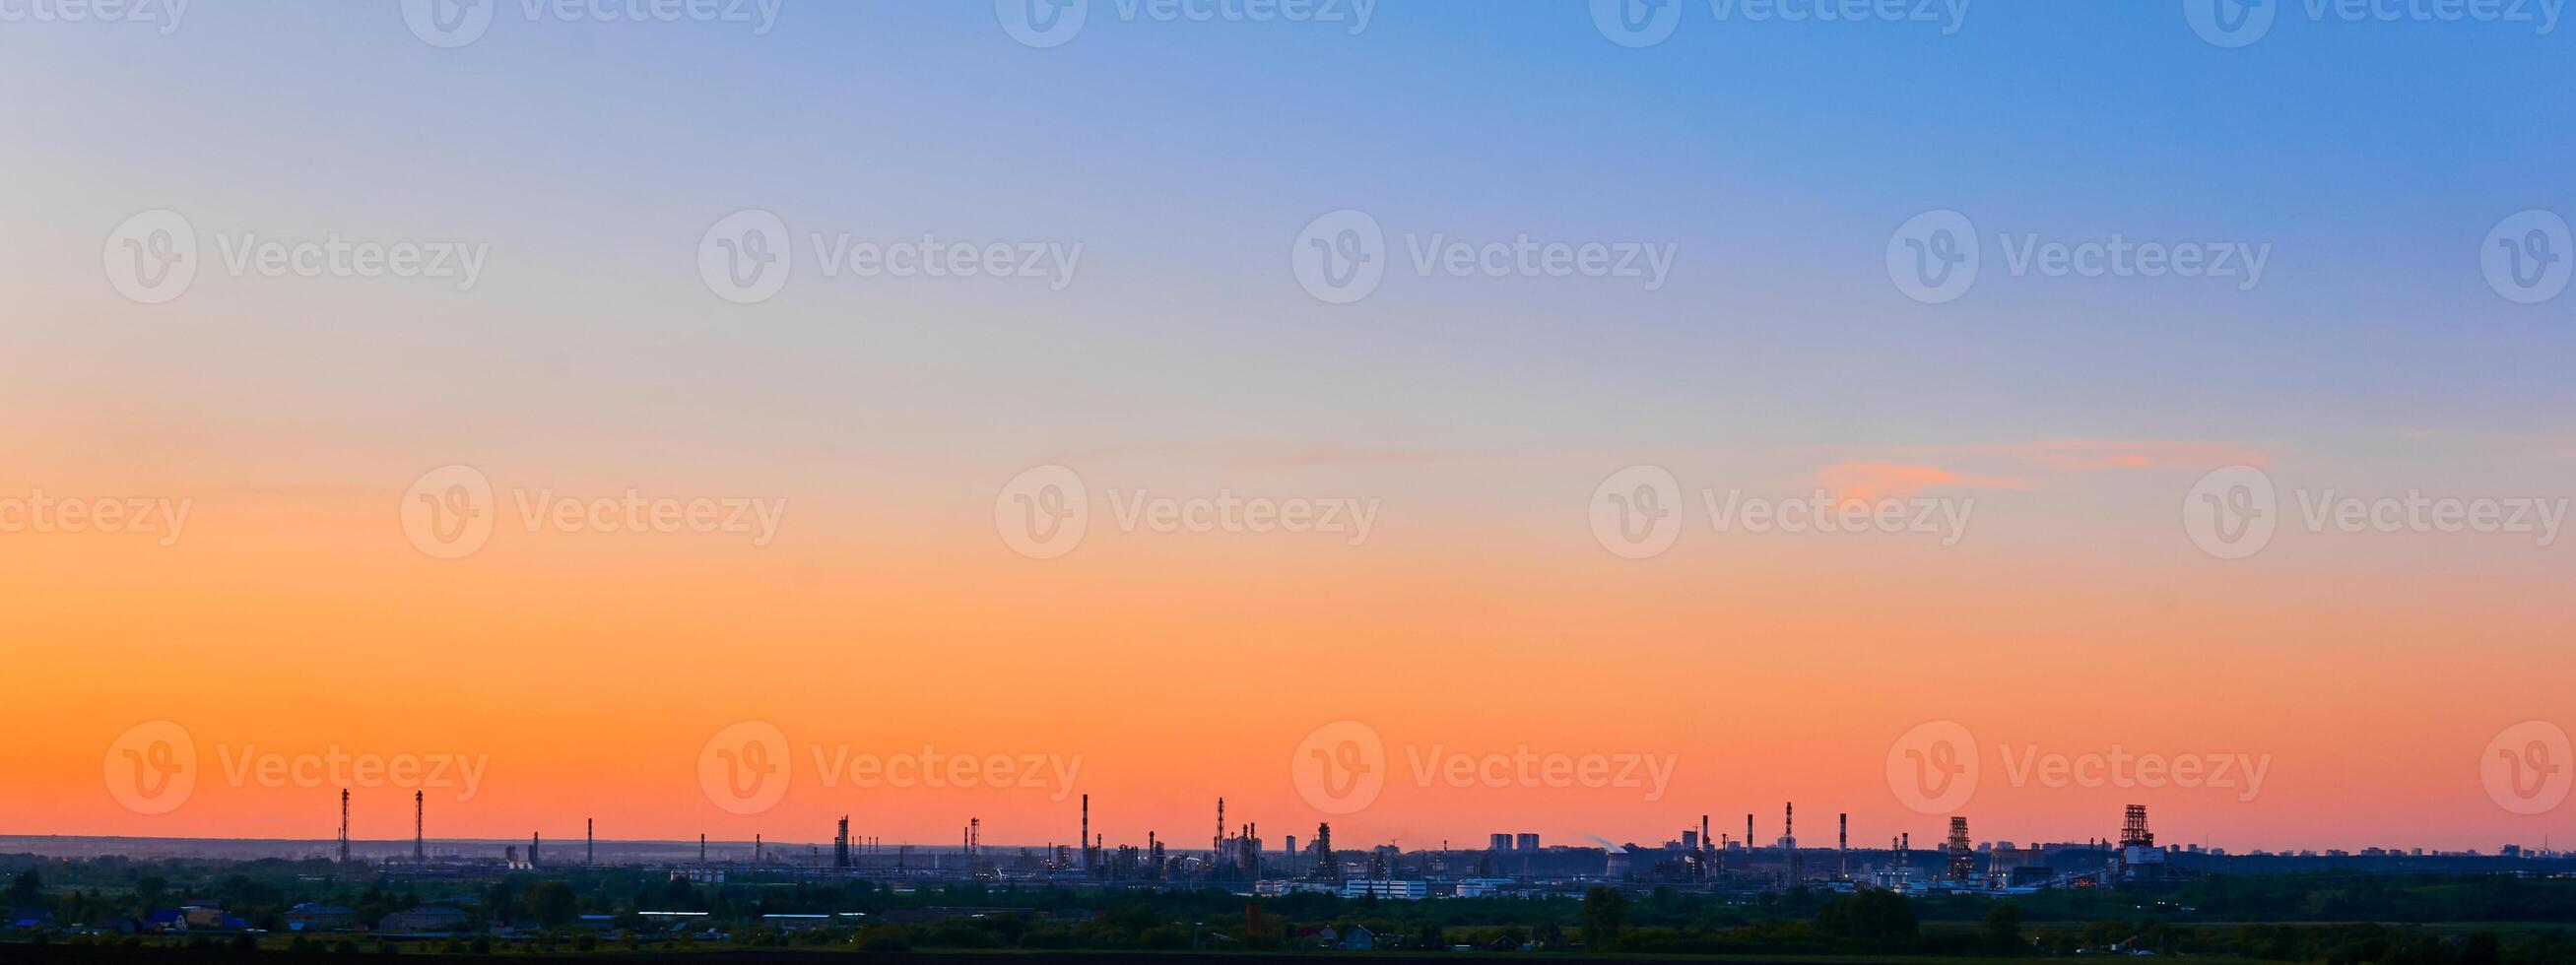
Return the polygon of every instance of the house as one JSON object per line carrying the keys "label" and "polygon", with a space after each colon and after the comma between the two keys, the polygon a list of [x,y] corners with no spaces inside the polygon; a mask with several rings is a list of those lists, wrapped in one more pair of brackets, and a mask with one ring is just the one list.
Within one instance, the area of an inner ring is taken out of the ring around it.
{"label": "house", "polygon": [[145,925],[148,930],[159,932],[185,932],[188,926],[183,912],[177,909],[158,909],[150,912],[146,917]]}
{"label": "house", "polygon": [[287,931],[299,933],[352,930],[356,927],[356,911],[346,907],[306,903],[295,905],[285,914]]}
{"label": "house", "polygon": [[1355,924],[1342,931],[1333,947],[1347,951],[1362,951],[1373,950],[1376,946],[1376,936],[1365,927]]}
{"label": "house", "polygon": [[448,906],[421,906],[405,911],[392,913],[380,920],[377,929],[381,933],[411,935],[440,935],[460,933],[468,928],[471,920],[464,911]]}
{"label": "house", "polygon": [[6,921],[8,927],[19,929],[36,929],[47,928],[51,926],[54,917],[48,911],[30,908],[11,910]]}

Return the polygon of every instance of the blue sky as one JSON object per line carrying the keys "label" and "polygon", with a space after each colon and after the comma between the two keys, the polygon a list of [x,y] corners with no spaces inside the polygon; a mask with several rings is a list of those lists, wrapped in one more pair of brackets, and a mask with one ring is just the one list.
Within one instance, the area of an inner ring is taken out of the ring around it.
{"label": "blue sky", "polygon": [[[1580,3],[1380,4],[1364,33],[1319,24],[1126,21],[1104,0],[1074,42],[1041,51],[1011,41],[986,3],[787,3],[768,35],[738,23],[568,23],[504,13],[477,43],[439,50],[408,33],[396,4],[195,4],[170,36],[139,25],[11,23],[0,35],[12,100],[4,159],[33,216],[20,220],[23,249],[72,271],[105,225],[162,203],[239,231],[333,227],[491,239],[494,279],[434,336],[397,326],[266,323],[302,357],[357,365],[464,344],[512,344],[477,389],[493,399],[643,390],[680,378],[761,417],[765,390],[860,418],[869,401],[824,387],[841,377],[956,397],[925,416],[959,430],[1048,397],[1028,435],[1188,441],[1245,434],[1341,444],[1561,450],[1736,440],[1860,444],[2060,436],[2347,441],[2403,429],[2508,435],[2553,433],[2568,412],[2568,305],[2513,306],[2488,292],[2472,260],[2486,228],[2519,209],[2571,209],[2567,38],[2525,24],[2316,22],[2295,5],[2259,44],[2230,51],[2202,42],[2175,3],[1974,3],[1954,34],[1933,23],[1750,23],[1690,2],[1669,41],[1637,51],[1607,42]],[[742,206],[775,209],[798,231],[1080,241],[1086,274],[1061,295],[1011,286],[807,287],[749,312],[701,298],[687,264],[696,232]],[[1282,252],[1305,220],[1340,207],[1370,211],[1397,237],[1631,239],[1676,245],[1674,278],[1658,293],[1594,280],[1399,278],[1358,306],[1318,305],[1295,288]],[[1896,224],[1934,207],[1966,211],[1984,233],[2270,243],[2269,277],[2251,293],[2206,280],[2008,278],[1995,274],[1959,304],[1918,306],[1890,286],[1879,256]],[[531,357],[571,358],[568,371],[510,370]],[[238,360],[298,380],[276,352]]]}

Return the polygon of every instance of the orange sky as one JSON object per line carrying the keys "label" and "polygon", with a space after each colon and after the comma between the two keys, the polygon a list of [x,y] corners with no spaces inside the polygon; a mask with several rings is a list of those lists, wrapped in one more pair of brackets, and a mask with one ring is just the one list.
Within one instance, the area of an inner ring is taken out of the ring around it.
{"label": "orange sky", "polygon": [[[0,624],[13,642],[0,726],[31,738],[0,762],[0,833],[329,837],[333,787],[265,784],[243,764],[267,754],[455,755],[485,768],[475,788],[431,788],[434,836],[572,835],[592,816],[607,837],[827,839],[833,816],[884,839],[945,842],[972,815],[996,843],[1070,841],[1078,793],[1094,795],[1094,827],[1116,841],[1204,839],[1216,796],[1274,840],[1331,818],[1340,841],[1469,842],[1498,830],[1659,842],[1706,812],[1728,834],[1753,810],[1768,838],[1783,800],[1802,804],[1811,844],[1846,810],[1862,843],[1942,827],[1893,795],[1882,763],[1897,736],[1927,720],[1955,720],[1977,735],[1984,775],[1967,813],[1981,838],[2065,840],[2110,833],[2122,803],[2148,802],[2169,839],[2232,847],[2488,847],[2552,833],[2565,815],[2513,816],[2486,799],[2476,756],[2504,725],[2565,713],[2545,665],[2565,626],[2539,581],[2381,573],[2289,546],[2248,566],[2214,566],[2166,536],[2005,515],[1958,548],[1880,537],[1689,536],[1666,557],[1630,562],[1604,554],[1581,524],[1578,487],[1556,521],[1504,515],[1482,494],[1446,503],[1413,498],[1450,469],[1337,469],[1395,494],[1380,533],[1357,549],[1323,537],[1102,533],[1058,561],[1013,556],[993,534],[988,491],[881,488],[871,500],[789,494],[789,522],[765,549],[730,536],[501,532],[474,557],[434,561],[405,542],[386,490],[202,486],[185,539],[165,550],[140,537],[24,533],[0,544]],[[2232,789],[2013,786],[2011,756],[2108,754],[2115,744],[2133,753],[2263,758],[2264,782],[2249,801]],[[1520,750],[1669,761],[1670,788],[1425,785],[1415,770],[1436,754],[1507,754]],[[1037,756],[1075,779],[1008,788],[857,787],[822,773],[835,754],[913,755],[926,745],[946,754]],[[760,814],[727,814],[698,786],[697,759],[713,734],[744,719],[774,724],[791,744],[790,790]],[[198,755],[196,788],[174,812],[139,815],[109,792],[102,764],[127,728],[161,719],[184,726]],[[1341,719],[1363,722],[1384,741],[1385,791],[1354,814],[1322,813],[1291,778],[1300,740]],[[405,834],[409,787],[383,780],[358,789],[358,837]]]}

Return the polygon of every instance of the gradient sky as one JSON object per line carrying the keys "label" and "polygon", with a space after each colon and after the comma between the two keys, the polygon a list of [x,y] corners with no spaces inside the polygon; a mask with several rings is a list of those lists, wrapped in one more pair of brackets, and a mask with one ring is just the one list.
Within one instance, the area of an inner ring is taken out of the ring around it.
{"label": "gradient sky", "polygon": [[[190,499],[185,535],[0,533],[0,833],[329,837],[329,790],[225,782],[227,756],[326,750],[489,757],[472,800],[433,800],[433,835],[667,837],[822,839],[843,812],[864,835],[942,843],[978,815],[990,841],[1069,841],[1076,818],[1054,790],[794,788],[771,810],[735,816],[699,792],[695,759],[720,728],[756,719],[809,747],[1082,756],[1078,784],[1111,842],[1203,841],[1216,796],[1274,840],[1324,819],[1290,779],[1300,740],[1333,720],[1367,723],[1400,770],[1409,751],[1670,754],[1672,790],[1390,787],[1336,825],[1337,841],[1428,846],[1504,830],[1660,842],[1703,814],[1850,813],[1860,841],[1943,827],[1890,793],[1889,743],[1923,721],[1958,721],[1990,749],[1969,815],[1980,838],[2067,840],[2113,834],[2123,802],[2149,803],[2166,839],[2250,848],[2475,847],[2576,840],[2576,806],[2519,816],[2490,801],[2479,774],[2488,739],[2521,720],[2576,725],[2568,684],[2576,547],[2523,536],[2289,532],[2251,560],[2213,560],[2186,538],[2176,507],[2203,472],[2250,462],[2291,490],[2563,499],[2576,489],[2576,294],[2519,306],[2490,291],[2477,262],[2488,229],[2526,208],[2576,212],[2576,38],[2517,24],[2310,21],[2296,5],[2253,47],[2204,44],[2174,3],[1977,2],[1954,35],[1922,23],[1723,23],[1701,2],[1659,46],[1614,46],[1579,3],[1381,3],[1361,34],[1319,24],[1124,21],[1102,0],[1079,38],[1049,50],[1014,43],[988,3],[788,2],[767,36],[735,23],[564,23],[505,11],[478,43],[440,50],[411,35],[395,2],[198,3],[167,36],[149,25],[0,21],[0,406],[0,493]],[[1668,467],[1685,487],[1974,499],[1974,525],[1954,547],[1902,536],[1688,532],[1660,558],[1620,560],[1593,539],[1585,506],[1605,476],[1640,462]],[[710,223],[756,206],[805,233],[1083,244],[1080,272],[1062,291],[1021,279],[796,278],[770,303],[727,305],[699,280],[695,251]],[[1071,556],[1032,561],[996,538],[994,500],[1013,475],[1041,463],[1074,467],[1092,489],[1380,499],[1366,544],[1307,534],[1174,534],[1094,529]],[[727,535],[502,532],[465,560],[433,560],[406,541],[397,508],[416,476],[458,463],[508,489],[786,500],[770,546]],[[233,278],[211,264],[175,303],[135,305],[103,277],[101,244],[130,214],[181,211],[202,235],[488,242],[483,280]],[[1340,208],[1371,212],[1402,259],[1405,234],[1675,244],[1671,281],[1390,276],[1361,303],[1326,305],[1299,288],[1288,251],[1309,220]],[[2263,282],[2007,276],[1995,234],[2270,244]],[[2263,790],[2008,787],[1992,747],[2078,755],[2268,754]],[[1985,233],[1985,276],[1957,303],[1917,305],[1890,283],[1883,253],[1899,223],[1950,207]],[[194,795],[167,815],[123,808],[101,777],[120,733],[157,719],[186,727],[202,763]],[[362,789],[359,837],[401,835],[408,787]]]}

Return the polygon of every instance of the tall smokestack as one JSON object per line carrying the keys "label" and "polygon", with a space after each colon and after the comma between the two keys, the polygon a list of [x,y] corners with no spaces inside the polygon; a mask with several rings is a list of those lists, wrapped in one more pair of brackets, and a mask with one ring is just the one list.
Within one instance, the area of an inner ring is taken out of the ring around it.
{"label": "tall smokestack", "polygon": [[1746,815],[1746,829],[1745,842],[1747,846],[1748,853],[1756,847],[1756,841],[1754,835],[1754,816],[1751,812]]}
{"label": "tall smokestack", "polygon": [[585,818],[585,865],[595,864],[595,819]]}
{"label": "tall smokestack", "polygon": [[345,787],[340,796],[340,822],[338,838],[338,861],[345,865],[349,860],[349,815],[350,793]]}
{"label": "tall smokestack", "polygon": [[529,854],[529,863],[532,868],[537,866],[541,841],[541,834],[537,832],[532,832]]}
{"label": "tall smokestack", "polygon": [[707,860],[707,838],[705,833],[701,833],[698,860],[700,865],[705,865]]}
{"label": "tall smokestack", "polygon": [[1093,867],[1092,844],[1092,835],[1089,828],[1089,808],[1088,793],[1082,794],[1081,816],[1081,835],[1078,840],[1083,856],[1083,869],[1086,876],[1090,875]]}
{"label": "tall smokestack", "polygon": [[1802,869],[1794,832],[1794,802],[1784,802],[1784,827],[1783,846],[1786,851],[1789,881],[1793,884],[1802,881]]}
{"label": "tall smokestack", "polygon": [[415,790],[415,844],[414,859],[416,863],[425,863],[426,858],[425,853],[424,817],[425,809],[423,792]]}

